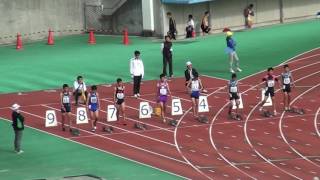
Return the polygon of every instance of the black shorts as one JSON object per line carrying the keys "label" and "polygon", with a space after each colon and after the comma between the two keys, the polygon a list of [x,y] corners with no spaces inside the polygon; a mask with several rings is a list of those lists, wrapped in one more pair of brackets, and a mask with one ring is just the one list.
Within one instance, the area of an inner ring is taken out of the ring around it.
{"label": "black shorts", "polygon": [[283,87],[282,91],[285,92],[290,93],[291,92],[291,88],[290,84],[284,84]]}
{"label": "black shorts", "polygon": [[266,92],[265,93],[266,98],[268,96],[274,97],[275,93],[274,91],[274,87],[270,88],[271,87],[267,88]]}
{"label": "black shorts", "polygon": [[209,31],[212,29],[208,27],[210,26],[204,26],[202,23],[201,28],[202,32],[209,33]]}
{"label": "black shorts", "polygon": [[237,93],[233,93],[229,92],[230,100],[239,100],[240,98]]}
{"label": "black shorts", "polygon": [[61,108],[61,113],[67,113],[71,112],[71,104],[64,104],[63,107],[65,108]]}
{"label": "black shorts", "polygon": [[122,105],[120,104],[124,103],[124,99],[117,99],[117,100],[116,104],[118,105]]}

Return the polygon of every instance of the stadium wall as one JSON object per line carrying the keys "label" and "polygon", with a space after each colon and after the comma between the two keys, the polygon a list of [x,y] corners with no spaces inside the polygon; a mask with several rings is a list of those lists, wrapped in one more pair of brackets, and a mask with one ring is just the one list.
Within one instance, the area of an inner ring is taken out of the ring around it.
{"label": "stadium wall", "polygon": [[[162,9],[166,12],[172,12],[177,24],[178,35],[185,36],[185,28],[188,14],[193,14],[197,33],[201,32],[200,27],[201,23],[201,19],[205,11],[209,11],[211,15],[210,18],[210,25],[214,32],[220,32],[225,27],[230,27],[233,29],[244,29],[244,24],[243,11],[246,6],[251,3],[255,5],[254,9],[255,13],[254,21],[255,23],[254,27],[262,26],[280,23],[282,19],[284,23],[287,22],[305,19],[314,18],[316,13],[320,10],[320,0],[283,0],[282,7],[283,16],[281,19],[281,5],[280,0],[214,0],[214,1],[203,3],[189,5],[171,4],[162,4]],[[157,34],[162,36],[166,34],[168,30],[168,18],[164,17],[163,20],[163,26],[161,30],[162,34]],[[155,30],[160,33],[160,30]]]}
{"label": "stadium wall", "polygon": [[55,35],[77,34],[80,30],[84,28],[84,21],[83,0],[1,0],[0,5],[0,44],[4,44],[16,42],[15,41],[17,33],[21,33],[24,40],[32,40],[45,38],[47,36],[49,27],[56,31]]}

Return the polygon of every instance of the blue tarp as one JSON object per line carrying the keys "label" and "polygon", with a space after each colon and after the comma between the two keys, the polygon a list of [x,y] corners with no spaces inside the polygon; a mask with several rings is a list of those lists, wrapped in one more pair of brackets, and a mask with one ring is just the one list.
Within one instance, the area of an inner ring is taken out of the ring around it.
{"label": "blue tarp", "polygon": [[192,4],[204,2],[211,1],[213,0],[162,0],[162,3],[166,3],[177,4]]}

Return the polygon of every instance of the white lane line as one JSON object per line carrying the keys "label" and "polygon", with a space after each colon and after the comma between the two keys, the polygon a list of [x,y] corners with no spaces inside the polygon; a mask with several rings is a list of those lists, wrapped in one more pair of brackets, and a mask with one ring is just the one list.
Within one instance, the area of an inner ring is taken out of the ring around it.
{"label": "white lane line", "polygon": [[[149,123],[147,123],[144,121],[143,123],[151,127],[157,128],[165,131],[171,132],[173,133],[174,131],[167,128],[163,128]],[[134,122],[141,123],[141,121],[131,118],[127,117],[125,118],[127,119]],[[133,109],[137,111],[139,111],[139,109],[129,106],[125,106],[128,108]],[[115,102],[105,99],[100,99],[103,101],[113,103]]]}
{"label": "white lane line", "polygon": [[[172,172],[161,169],[157,167],[134,160],[111,152],[88,145],[74,140],[48,132],[31,126],[25,125],[27,127],[43,133],[51,135],[68,141],[85,146],[86,147],[94,149],[120,158],[136,163],[155,169],[183,178],[190,180],[192,179],[190,179],[181,175],[176,174]],[[111,138],[105,138],[103,135],[102,138],[108,139],[115,142],[131,147],[144,151],[143,148],[136,147],[136,146],[119,141],[115,140]],[[32,113],[24,112],[25,113],[30,115],[41,119],[41,120],[45,118]],[[172,158],[174,159],[169,158],[169,159],[185,164],[185,162]],[[82,131],[86,132],[90,134],[95,134],[90,131],[88,131],[80,129]],[[11,121],[5,118],[1,117],[0,118],[9,122],[11,122]],[[149,153],[154,154],[151,150]],[[159,156],[163,157],[165,156],[161,156],[159,153]],[[61,124],[60,122],[57,123]],[[148,149],[147,151],[144,152],[148,152]],[[157,152],[156,155],[158,154]]]}
{"label": "white lane line", "polygon": [[[180,155],[189,165],[203,176],[208,179],[212,180],[212,178],[202,171],[189,161],[189,159],[184,156],[186,155],[184,155],[179,147],[179,145],[177,137],[178,132],[178,128],[183,119],[192,109],[192,107],[190,108],[185,112],[184,113],[180,118],[177,123],[176,127],[175,128],[174,135],[174,139],[177,151],[178,151]],[[220,88],[216,90],[209,94],[208,97],[221,90],[222,88]],[[226,87],[222,87],[224,88]]]}
{"label": "white lane line", "polygon": [[[308,162],[315,166],[319,167],[320,169],[320,165],[319,165],[316,163],[315,163],[308,158],[302,154],[290,144],[285,136],[283,131],[282,126],[284,120],[283,116],[284,117],[285,112],[284,111],[281,115],[279,123],[279,129],[281,136],[284,141],[290,148],[293,151],[298,155]],[[295,102],[301,97],[306,94],[318,87],[320,87],[320,84],[318,84],[310,88],[302,93],[293,100],[290,104],[291,105]],[[292,140],[291,140],[293,142],[297,142]],[[320,72],[319,70],[318,73]],[[314,74],[313,72],[312,74]]]}
{"label": "white lane line", "polygon": [[[308,51],[304,52],[292,57],[292,58],[286,60],[282,63],[275,67],[279,67],[287,63],[291,63],[306,59],[314,57],[316,55],[320,55],[318,54],[310,55],[302,58],[298,58],[299,57],[311,52],[316,50],[320,49],[320,47],[319,47],[312,49]],[[256,75],[264,72],[266,70],[262,70],[260,71],[255,73],[244,77],[239,80],[243,80]],[[297,57],[298,59],[296,59]],[[296,60],[293,60],[294,59]]]}
{"label": "white lane line", "polygon": [[318,121],[318,116],[320,112],[320,106],[316,112],[316,114],[314,120],[314,124],[315,130],[319,138],[320,138],[320,132],[317,121]]}
{"label": "white lane line", "polygon": [[[263,159],[271,165],[275,167],[281,171],[292,177],[298,179],[302,179],[295,175],[281,168],[273,163],[267,158],[260,153],[260,152],[256,150],[251,141],[249,138],[247,130],[248,122],[248,121],[250,117],[253,113],[256,108],[257,108],[260,103],[259,101],[251,110],[247,116],[246,121],[245,119],[244,130],[245,137],[247,141],[250,146],[254,151],[257,154]],[[314,75],[320,72],[320,71],[316,71],[318,72],[313,73],[296,80],[295,82],[301,81],[301,80]],[[310,64],[301,67],[294,70],[295,71],[299,69],[302,69],[306,67],[310,66]],[[318,62],[319,64],[320,62],[320,61]]]}
{"label": "white lane line", "polygon": [[[97,121],[98,124],[107,125],[116,129],[118,129],[129,133],[132,134],[143,137],[147,139],[148,139],[158,142],[169,145],[174,147],[175,145],[171,143],[155,138],[148,136],[125,129],[117,126],[101,122],[102,121]],[[42,106],[48,108],[59,111],[59,109],[49,106],[45,105]],[[72,113],[71,114],[71,115],[76,116],[76,114]],[[101,111],[106,113],[107,112],[103,110],[99,110]]]}

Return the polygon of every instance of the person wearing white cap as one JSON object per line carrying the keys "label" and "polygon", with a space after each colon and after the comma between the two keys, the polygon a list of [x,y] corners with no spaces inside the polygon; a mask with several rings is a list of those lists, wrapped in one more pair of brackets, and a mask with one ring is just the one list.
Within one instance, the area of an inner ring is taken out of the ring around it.
{"label": "person wearing white cap", "polygon": [[185,72],[186,86],[192,78],[193,79],[194,76],[197,75],[198,75],[198,73],[195,68],[192,67],[192,65],[191,61],[187,61],[186,63],[187,69],[186,68]]}
{"label": "person wearing white cap", "polygon": [[21,143],[24,127],[24,118],[20,113],[20,105],[16,104],[13,104],[11,108],[12,110],[12,126],[14,130],[15,135],[14,144],[14,149],[17,154],[20,154],[24,152],[21,149]]}
{"label": "person wearing white cap", "polygon": [[[199,76],[199,74],[196,69],[192,67],[192,65],[191,61],[187,61],[186,63],[187,69],[185,71],[185,78],[186,80],[185,85],[187,89],[188,94],[189,92],[189,88],[187,86],[190,81],[196,76]],[[207,91],[208,90],[202,89],[202,92],[206,93]]]}

